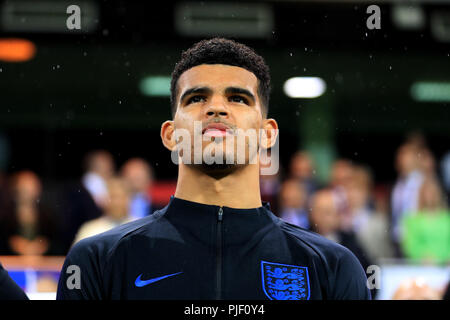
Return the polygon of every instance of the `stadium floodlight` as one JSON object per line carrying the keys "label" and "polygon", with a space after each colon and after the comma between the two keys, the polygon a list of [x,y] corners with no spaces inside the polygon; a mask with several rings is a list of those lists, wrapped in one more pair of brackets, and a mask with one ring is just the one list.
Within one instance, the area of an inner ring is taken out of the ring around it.
{"label": "stadium floodlight", "polygon": [[434,82],[420,81],[412,84],[410,91],[412,98],[417,101],[422,102],[450,102],[450,82]]}
{"label": "stadium floodlight", "polygon": [[315,98],[321,96],[326,90],[326,83],[322,78],[318,77],[294,77],[287,80],[284,84],[283,89],[286,95],[292,98]]}
{"label": "stadium floodlight", "polygon": [[140,82],[139,87],[142,94],[149,96],[162,97],[170,96],[170,90],[171,76],[149,76],[144,78]]}

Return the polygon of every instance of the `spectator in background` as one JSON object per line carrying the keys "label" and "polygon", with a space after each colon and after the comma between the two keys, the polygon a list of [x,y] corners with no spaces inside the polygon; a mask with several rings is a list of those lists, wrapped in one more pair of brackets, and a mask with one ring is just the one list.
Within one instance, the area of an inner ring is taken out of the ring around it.
{"label": "spectator in background", "polygon": [[11,176],[10,191],[11,201],[7,207],[1,223],[2,250],[0,254],[5,255],[39,255],[60,253],[56,237],[56,228],[55,223],[47,209],[42,206],[40,199],[42,191],[42,185],[40,180],[36,174],[30,171],[21,171]]}
{"label": "spectator in background", "polygon": [[113,157],[108,151],[102,150],[98,150],[90,153],[86,156],[85,165],[86,172],[82,178],[83,185],[93,198],[98,207],[103,208],[108,200],[108,194],[106,184],[109,178],[113,176],[115,172],[115,167]]}
{"label": "spectator in background", "polygon": [[373,179],[370,171],[366,166],[356,165],[354,167],[352,180],[347,188],[349,208],[351,213],[353,229],[359,243],[368,256],[371,261],[376,261],[382,258],[392,257],[393,251],[389,234],[389,221],[386,202],[381,203],[386,199],[377,198],[374,205],[373,198]]}
{"label": "spectator in background", "polygon": [[399,244],[402,237],[401,221],[405,214],[417,211],[418,205],[418,199],[419,191],[423,181],[423,174],[420,170],[420,166],[418,158],[421,148],[417,144],[407,143],[399,147],[396,156],[396,168],[398,175],[398,177],[392,192],[391,203],[391,220],[392,238],[395,245],[396,253],[397,256],[402,257],[403,255]]}
{"label": "spectator in background", "polygon": [[446,209],[446,205],[443,194],[437,180],[429,176],[423,183],[420,189],[418,211],[410,213],[404,216],[402,221],[403,231],[403,236],[401,244],[406,257],[428,263],[450,263],[450,212]]}
{"label": "spectator in background", "polygon": [[106,181],[114,175],[115,166],[113,157],[108,151],[102,150],[95,150],[87,154],[83,161],[84,174],[80,180],[69,183],[63,190],[61,195],[63,204],[61,208],[60,216],[64,222],[64,226],[59,237],[63,240],[64,246],[64,252],[67,252],[72,244],[76,233],[84,222],[101,217],[104,205],[107,200],[107,194]]}
{"label": "spectator in background", "polygon": [[306,229],[309,228],[309,222],[308,213],[306,209],[307,193],[306,188],[295,179],[289,179],[282,183],[280,194],[280,218],[290,223],[301,227]]}
{"label": "spectator in background", "polygon": [[340,228],[341,224],[340,218],[341,217],[336,204],[336,195],[333,190],[328,189],[324,189],[316,192],[311,200],[310,225],[310,230],[318,233],[325,237],[346,247],[355,254],[365,271],[371,263],[367,255],[361,247],[355,235],[352,231],[343,230]]}
{"label": "spectator in background", "polygon": [[442,300],[442,292],[438,289],[433,288],[428,285],[424,280],[420,278],[414,279],[408,279],[402,282],[398,287],[394,293],[392,300]]}
{"label": "spectator in background", "polygon": [[436,164],[435,158],[431,151],[426,147],[419,149],[418,160],[419,169],[422,173],[425,178],[430,177],[428,178],[437,179],[437,175]]}
{"label": "spectator in background", "polygon": [[373,213],[373,207],[371,202],[372,178],[369,169],[361,165],[353,165],[351,180],[347,183],[346,190],[349,212],[350,212],[349,216],[351,220],[353,230],[358,233],[361,228],[366,225]]}
{"label": "spectator in background", "polygon": [[333,164],[331,169],[331,173],[330,186],[333,190],[334,195],[335,199],[335,204],[337,209],[340,216],[340,227],[342,230],[349,231],[353,230],[353,218],[350,211],[348,195],[348,190],[353,178],[354,168],[353,164],[350,160],[346,159],[337,159]]}
{"label": "spectator in background", "polygon": [[131,218],[136,219],[142,218],[152,213],[152,205],[150,193],[150,190],[152,186],[153,178],[153,171],[151,167],[144,159],[138,158],[132,158],[125,163],[120,170],[121,176],[128,186],[131,193],[130,207],[129,211]]}
{"label": "spectator in background", "polygon": [[300,182],[304,186],[308,199],[318,188],[318,184],[315,178],[315,166],[313,160],[307,151],[297,151],[292,157],[290,163],[290,177]]}
{"label": "spectator in background", "polygon": [[126,183],[121,178],[110,178],[107,183],[108,198],[105,203],[104,214],[98,218],[84,223],[80,228],[76,235],[74,242],[75,243],[83,239],[109,230],[124,223],[132,221],[129,213],[130,191]]}

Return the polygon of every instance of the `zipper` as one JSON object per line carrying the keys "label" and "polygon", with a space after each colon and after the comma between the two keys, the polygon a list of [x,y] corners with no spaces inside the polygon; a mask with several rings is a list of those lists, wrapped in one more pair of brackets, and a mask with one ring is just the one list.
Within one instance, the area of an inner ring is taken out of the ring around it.
{"label": "zipper", "polygon": [[223,209],[224,208],[220,207],[218,212],[217,233],[217,245],[216,268],[216,300],[221,300],[222,298],[222,236],[223,238],[222,231]]}

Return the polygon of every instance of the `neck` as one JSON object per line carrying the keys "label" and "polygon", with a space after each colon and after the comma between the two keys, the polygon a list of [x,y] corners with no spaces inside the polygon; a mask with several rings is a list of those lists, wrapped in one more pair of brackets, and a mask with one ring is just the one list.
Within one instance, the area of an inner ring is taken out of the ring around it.
{"label": "neck", "polygon": [[260,193],[259,176],[259,165],[253,164],[243,166],[236,169],[232,172],[219,178],[210,176],[196,167],[186,165],[180,162],[177,185],[174,197],[186,200],[209,205],[214,205],[245,209],[261,207],[262,205]]}

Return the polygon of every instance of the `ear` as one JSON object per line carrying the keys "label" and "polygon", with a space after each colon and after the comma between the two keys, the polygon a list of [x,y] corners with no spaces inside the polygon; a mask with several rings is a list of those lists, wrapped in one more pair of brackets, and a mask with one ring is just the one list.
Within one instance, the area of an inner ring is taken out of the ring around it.
{"label": "ear", "polygon": [[173,151],[176,146],[175,135],[174,136],[175,129],[173,120],[166,120],[162,125],[160,134],[162,141],[163,144],[168,150]]}
{"label": "ear", "polygon": [[276,120],[269,118],[271,119],[263,119],[262,129],[263,131],[261,137],[261,147],[267,149],[271,148],[275,144],[278,134],[278,125],[276,121]]}

